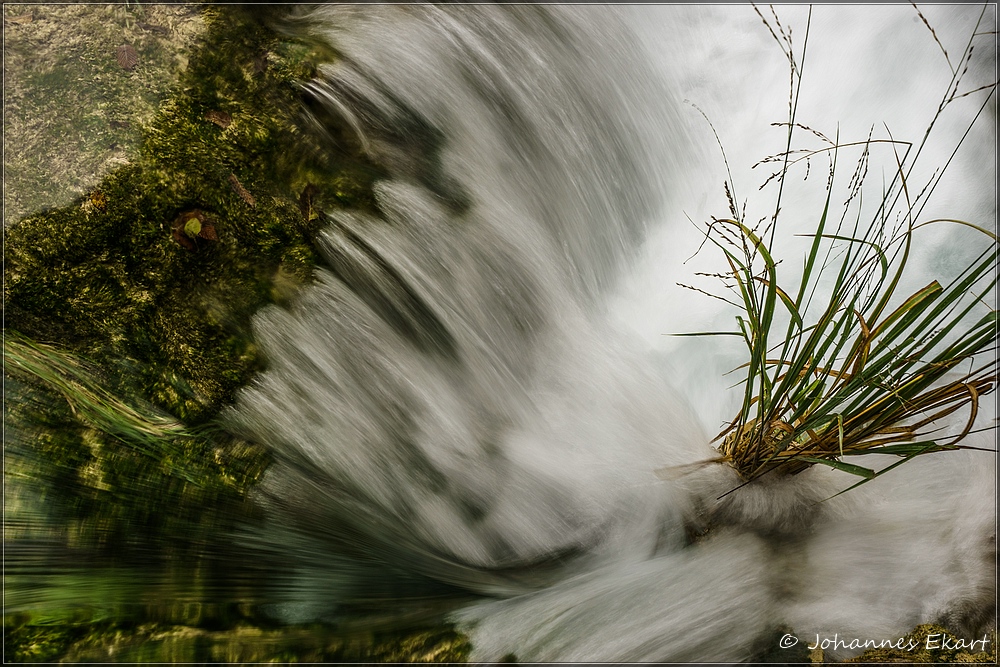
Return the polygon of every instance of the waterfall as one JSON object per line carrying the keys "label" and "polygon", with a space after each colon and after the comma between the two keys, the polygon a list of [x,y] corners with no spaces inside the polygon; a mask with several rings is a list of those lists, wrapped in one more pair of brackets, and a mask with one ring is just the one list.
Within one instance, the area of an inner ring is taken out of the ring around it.
{"label": "waterfall", "polygon": [[[736,348],[664,338],[665,333],[717,328],[732,315],[673,285],[694,270],[682,262],[698,245],[684,213],[699,221],[725,210],[722,167],[711,129],[686,96],[710,117],[736,173],[783,147],[767,125],[787,116],[788,65],[751,7],[633,7],[619,12],[600,6],[328,5],[299,12],[283,25],[294,35],[326,41],[338,56],[306,89],[389,176],[375,186],[380,215],[333,211],[318,242],[324,260],[315,281],[289,309],[273,307],[258,315],[254,330],[270,366],[228,416],[235,428],[271,448],[276,459],[260,491],[289,564],[328,581],[302,584],[293,616],[334,604],[337,587],[360,577],[423,577],[488,597],[456,613],[482,661],[514,653],[522,660],[742,660],[775,628],[879,639],[943,617],[976,631],[985,621],[975,614],[994,604],[995,459],[977,452],[941,456],[819,505],[846,485],[842,472],[812,469],[790,480],[752,485],[720,504],[714,499],[737,484],[734,472],[720,465],[665,482],[653,471],[711,458],[710,438],[734,408],[726,372],[741,362]],[[944,58],[911,7],[823,9],[815,11],[802,116],[863,140],[870,124],[903,122],[910,138],[934,103]],[[960,208],[948,217],[995,215],[995,154],[981,148],[995,139],[995,106],[958,161],[940,204]],[[930,14],[944,46],[966,35],[979,10],[967,7]],[[815,223],[815,202],[790,198],[786,214],[807,233]],[[930,271],[954,251],[946,234],[921,260]],[[709,506],[717,523],[706,539],[692,541]],[[805,30],[799,7],[786,19],[796,32]],[[943,132],[954,143],[965,115]],[[747,196],[762,179],[744,179]]]}

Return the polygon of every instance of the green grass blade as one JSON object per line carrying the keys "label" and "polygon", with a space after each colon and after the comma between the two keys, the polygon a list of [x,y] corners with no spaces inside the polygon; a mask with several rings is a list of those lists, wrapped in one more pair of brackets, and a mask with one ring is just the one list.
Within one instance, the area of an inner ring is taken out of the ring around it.
{"label": "green grass blade", "polygon": [[851,474],[869,479],[873,479],[877,474],[874,470],[860,466],[836,460],[801,456],[803,457],[796,457],[796,460],[817,464],[825,465]]}

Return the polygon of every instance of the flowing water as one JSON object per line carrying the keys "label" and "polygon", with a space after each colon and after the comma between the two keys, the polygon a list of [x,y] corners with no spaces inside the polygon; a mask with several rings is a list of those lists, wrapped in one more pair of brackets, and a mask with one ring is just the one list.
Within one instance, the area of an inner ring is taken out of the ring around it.
{"label": "flowing water", "polygon": [[[376,186],[381,218],[335,212],[320,240],[327,267],[294,307],[261,313],[254,328],[271,366],[242,396],[230,417],[236,428],[275,449],[277,459],[262,492],[282,533],[272,533],[307,583],[288,599],[288,613],[328,613],[351,580],[417,575],[490,597],[455,613],[482,661],[514,653],[522,660],[739,660],[781,624],[804,636],[892,639],[919,622],[944,619],[971,633],[989,622],[995,600],[995,457],[977,451],[915,461],[896,474],[817,506],[850,482],[841,472],[813,469],[791,480],[753,485],[716,502],[737,478],[721,465],[665,482],[653,470],[710,458],[709,438],[736,406],[724,373],[740,363],[739,348],[665,337],[670,332],[726,328],[732,314],[673,283],[691,281],[698,237],[687,221],[725,214],[725,172],[712,127],[726,150],[739,200],[766,216],[772,191],[755,191],[766,176],[748,166],[782,150],[788,104],[789,65],[763,22],[750,7],[447,7],[325,7],[305,13],[287,29],[327,40],[341,56],[309,88],[391,175]],[[928,10],[940,47],[913,8],[819,8],[813,12],[797,121],[844,141],[863,140],[871,127],[919,142],[951,77],[950,66],[975,28],[981,7]],[[995,226],[995,101],[955,160],[933,206]],[[917,259],[915,283],[968,258],[974,234],[932,234]],[[927,172],[942,165],[984,98],[980,94],[950,107],[924,157]],[[826,174],[790,188],[781,217],[799,233],[816,224]],[[993,82],[996,58],[980,35],[967,89]],[[800,58],[808,11],[791,7],[780,14]],[[705,509],[715,516],[708,538],[690,542]],[[330,556],[346,544],[364,556],[338,565]],[[875,168],[892,177],[891,152]],[[791,242],[780,256],[802,251]]]}
{"label": "flowing water", "polygon": [[[786,627],[803,638],[894,639],[920,622],[943,621],[970,640],[995,621],[995,455],[981,451],[925,456],[864,487],[817,505],[855,480],[826,467],[718,497],[739,484],[735,472],[719,464],[663,480],[655,471],[712,458],[711,439],[739,406],[729,371],[743,362],[739,346],[724,338],[674,338],[667,333],[731,329],[734,312],[676,282],[701,285],[695,272],[719,272],[722,258],[696,252],[701,234],[691,224],[727,214],[725,149],[737,200],[752,220],[773,214],[774,186],[757,191],[770,172],[750,165],[785,148],[789,94],[789,63],[758,14],[750,6],[580,6],[332,5],[295,12],[280,29],[329,43],[339,57],[306,86],[319,103],[317,122],[342,124],[389,176],[375,185],[381,216],[333,212],[319,240],[324,268],[290,308],[268,308],[253,326],[269,367],[225,416],[232,429],[270,447],[276,457],[256,496],[268,513],[264,526],[241,533],[233,551],[272,555],[228,575],[244,588],[269,579],[270,588],[244,596],[287,624],[337,618],[358,605],[389,610],[423,599],[450,599],[451,620],[471,636],[475,660],[633,660],[722,661],[751,659]],[[876,134],[920,142],[973,31],[974,55],[960,93],[996,81],[994,14],[975,6],[924,8],[933,35],[912,7],[781,8],[798,60],[809,28],[797,121],[845,143]],[[967,219],[996,230],[995,96],[963,143],[923,216]],[[807,181],[802,170],[789,177],[776,254],[795,266],[804,247],[792,235],[816,229],[828,167],[817,157]],[[907,288],[949,276],[982,245],[974,231],[942,226],[924,235]],[[946,108],[914,174],[921,183],[946,162],[985,99],[982,91]],[[872,200],[896,167],[890,148],[872,149]],[[979,427],[994,425],[995,399],[982,404]],[[995,448],[994,432],[975,434],[972,445]],[[845,197],[851,166],[838,175]]]}

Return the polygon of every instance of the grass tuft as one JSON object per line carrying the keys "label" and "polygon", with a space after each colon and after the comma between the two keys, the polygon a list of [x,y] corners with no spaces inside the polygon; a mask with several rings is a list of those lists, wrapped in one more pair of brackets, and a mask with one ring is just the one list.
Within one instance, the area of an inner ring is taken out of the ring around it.
{"label": "grass tuft", "polygon": [[[740,413],[715,437],[721,461],[733,467],[747,484],[767,473],[794,474],[814,465],[826,465],[862,478],[852,489],[922,454],[972,448],[959,444],[974,428],[981,398],[996,387],[997,310],[986,303],[996,286],[997,235],[971,222],[948,219],[921,220],[921,214],[948,164],[942,165],[914,197],[912,185],[915,164],[939,116],[954,99],[972,51],[971,39],[919,147],[889,137],[842,144],[795,121],[808,37],[808,23],[800,58],[794,57],[790,32],[758,12],[791,64],[791,92],[787,133],[786,150],[761,161],[781,165],[765,184],[775,180],[778,190],[773,215],[751,226],[736,204],[731,173],[725,187],[730,216],[709,222],[704,236],[724,255],[728,270],[717,275],[732,295],[720,298],[737,306],[736,331],[690,334],[739,336],[748,350]],[[829,174],[818,224],[797,282],[787,280],[772,252],[790,167],[819,156],[829,160]],[[983,251],[948,284],[932,281],[909,295],[901,290],[921,228],[951,223],[969,226],[983,235]],[[894,172],[871,219],[862,214],[862,185],[867,179],[871,152],[880,143],[892,149]],[[832,201],[839,153],[860,146],[861,154],[847,187],[849,195],[837,217]],[[881,469],[844,461],[845,456],[886,455],[897,460]],[[817,150],[792,150],[793,134],[804,130],[824,142]],[[940,424],[957,411],[967,412],[965,425],[958,433],[944,433]],[[997,84],[977,89],[985,92],[981,114]]]}

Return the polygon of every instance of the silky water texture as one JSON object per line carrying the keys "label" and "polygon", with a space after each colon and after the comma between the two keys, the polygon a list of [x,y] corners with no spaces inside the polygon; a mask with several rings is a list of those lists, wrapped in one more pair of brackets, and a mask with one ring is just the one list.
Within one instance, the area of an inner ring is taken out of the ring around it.
{"label": "silky water texture", "polygon": [[[826,467],[742,487],[725,464],[692,469],[689,474],[655,474],[716,456],[709,442],[738,409],[735,368],[745,359],[736,338],[670,338],[669,333],[732,329],[734,311],[676,282],[692,283],[694,271],[720,271],[723,259],[704,251],[691,261],[703,233],[691,224],[727,216],[725,149],[737,200],[752,219],[773,214],[774,188],[757,191],[767,174],[750,165],[784,149],[789,97],[789,60],[750,6],[332,6],[298,10],[280,26],[294,36],[323,40],[340,56],[304,86],[389,176],[375,184],[381,216],[332,212],[318,242],[324,261],[314,284],[288,309],[273,307],[258,315],[254,329],[270,365],[228,415],[233,427],[272,448],[276,457],[259,494],[271,514],[267,539],[280,546],[296,581],[278,611],[290,622],[332,614],[342,593],[375,580],[426,578],[481,596],[451,616],[472,639],[474,660],[495,660],[512,653],[521,661],[622,660],[721,661],[748,659],[762,637],[788,626],[799,635],[893,640],[919,623],[941,621],[969,634],[995,623],[995,455],[981,451],[925,456],[865,486],[821,503],[857,479]],[[943,48],[955,59],[974,29],[981,7],[927,8],[942,48],[911,7],[827,7],[813,10],[797,120],[844,142],[865,140],[871,126],[919,142],[951,78]],[[969,134],[933,201],[933,210],[995,229],[995,100]],[[822,208],[827,166],[817,157],[814,176],[789,175],[775,254],[796,265],[805,247],[793,235],[813,232]],[[978,240],[973,233],[933,229],[920,238],[906,287],[917,288],[968,259]],[[923,177],[944,164],[984,97],[954,103],[939,120]],[[980,37],[966,84],[970,89],[996,80],[992,41]],[[808,9],[782,6],[779,14],[800,59]],[[872,163],[891,180],[894,157],[885,150]],[[993,424],[996,402],[984,398],[978,426]],[[993,449],[994,433],[986,430],[968,442]]]}

